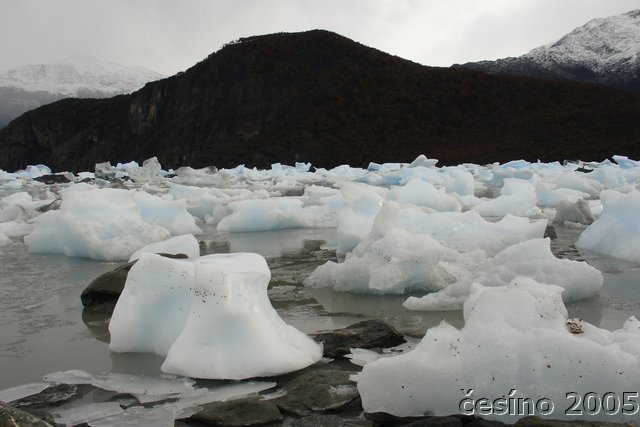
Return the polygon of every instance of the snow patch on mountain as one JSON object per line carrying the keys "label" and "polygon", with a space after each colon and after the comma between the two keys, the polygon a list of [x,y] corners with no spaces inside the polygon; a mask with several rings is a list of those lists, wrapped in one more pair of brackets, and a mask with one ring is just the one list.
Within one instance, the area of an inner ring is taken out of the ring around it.
{"label": "snow patch on mountain", "polygon": [[482,61],[464,64],[460,66],[494,74],[503,74],[521,75],[544,79],[571,80],[609,85],[631,90],[640,91],[640,9],[618,15],[595,19],[576,29],[554,42],[538,47],[519,57],[511,57],[490,61]]}
{"label": "snow patch on mountain", "polygon": [[141,67],[129,67],[114,63],[104,62],[87,55],[80,55],[71,57],[49,64],[27,65],[0,72],[0,87],[8,87],[20,89],[30,92],[45,92],[66,97],[108,97],[132,92],[144,86],[147,82],[160,79],[163,75]]}
{"label": "snow patch on mountain", "polygon": [[598,74],[604,74],[614,72],[624,72],[633,70],[637,73],[640,63],[640,10],[635,10],[623,14],[604,18],[595,19],[569,33],[557,41],[534,49],[522,57],[529,58],[547,68],[554,68],[559,64],[580,65],[588,68]]}

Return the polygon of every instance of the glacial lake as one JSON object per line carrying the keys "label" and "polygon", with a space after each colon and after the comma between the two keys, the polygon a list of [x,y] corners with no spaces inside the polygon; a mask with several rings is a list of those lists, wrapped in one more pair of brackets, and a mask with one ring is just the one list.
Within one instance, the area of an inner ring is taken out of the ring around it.
{"label": "glacial lake", "polygon": [[[18,241],[1,249],[0,257],[0,390],[22,384],[42,381],[43,376],[52,372],[76,369],[93,373],[122,373],[155,376],[161,374],[160,368],[163,358],[147,354],[119,354],[110,352],[108,346],[108,315],[83,310],[80,298],[81,291],[96,277],[117,267],[120,263],[95,261],[56,254],[30,254],[25,244]],[[201,242],[201,254],[233,252],[256,252],[266,257],[272,274],[269,294],[272,304],[286,322],[307,333],[340,328],[364,319],[383,318],[406,335],[421,337],[427,329],[440,323],[443,319],[460,328],[464,323],[461,311],[439,312],[412,312],[401,306],[406,296],[381,296],[335,292],[329,289],[306,289],[301,282],[318,266],[329,260],[336,260],[336,229],[302,229],[244,233],[222,233],[210,228],[196,238]],[[555,226],[557,237],[551,244],[556,256],[586,260],[604,273],[604,286],[599,295],[582,301],[567,304],[569,315],[609,330],[619,329],[630,315],[640,316],[640,266],[590,253],[579,252],[572,246],[581,230]]]}

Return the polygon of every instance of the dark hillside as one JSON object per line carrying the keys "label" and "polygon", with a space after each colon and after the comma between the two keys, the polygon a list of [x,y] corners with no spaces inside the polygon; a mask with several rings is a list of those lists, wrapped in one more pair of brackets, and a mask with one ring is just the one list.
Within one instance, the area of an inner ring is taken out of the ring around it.
{"label": "dark hillside", "polygon": [[123,162],[157,156],[164,167],[216,165],[223,168],[243,163],[249,166],[267,166],[273,162],[311,161],[315,166],[329,167],[345,163],[356,166],[371,161],[410,161],[421,153],[445,163],[506,161],[518,158],[548,160],[576,159],[600,160],[617,153],[640,159],[640,94],[573,82],[551,82],[519,77],[492,76],[470,70],[425,67],[364,46],[333,33],[318,30],[303,33],[277,34],[248,38],[226,46],[185,72],[147,85],[136,93],[104,100],[65,100],[28,112],[0,131],[0,169],[13,170],[35,163],[45,163],[57,170],[91,170],[97,161]]}

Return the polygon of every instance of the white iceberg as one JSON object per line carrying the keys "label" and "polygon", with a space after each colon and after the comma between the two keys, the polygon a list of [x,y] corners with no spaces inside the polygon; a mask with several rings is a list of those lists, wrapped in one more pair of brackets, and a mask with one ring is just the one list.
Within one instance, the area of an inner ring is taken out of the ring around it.
{"label": "white iceberg", "polygon": [[446,248],[428,234],[412,234],[398,227],[387,229],[385,233],[379,235],[373,233],[348,254],[343,263],[328,262],[318,267],[304,282],[306,286],[316,288],[330,287],[338,291],[361,292],[379,294],[401,294],[409,292],[426,291],[435,292],[457,281],[460,276],[468,272],[472,265],[486,258],[484,252],[464,255],[453,249]]}
{"label": "white iceberg", "polygon": [[[311,193],[307,193],[302,197],[276,197],[264,199],[254,199],[234,201],[227,203],[231,213],[220,220],[216,228],[221,231],[240,232],[267,231],[273,230],[303,228],[323,228],[336,226],[336,208],[330,206],[339,203],[335,198],[328,197],[325,204],[322,195],[314,194],[312,189]],[[309,202],[307,206],[304,201]]]}
{"label": "white iceberg", "polygon": [[[336,290],[382,294],[400,294],[410,292],[430,292],[456,290],[455,307],[460,308],[468,291],[468,285],[492,264],[488,258],[515,244],[542,237],[547,224],[546,220],[534,221],[509,215],[494,223],[484,220],[477,212],[469,211],[465,213],[447,212],[430,212],[412,205],[402,205],[395,202],[384,202],[375,219],[370,234],[349,253],[341,263],[330,261],[318,267],[304,282],[306,286],[317,288],[329,287]],[[548,263],[565,265],[564,261],[556,259],[549,250],[549,241],[518,248],[522,250],[533,250]],[[595,280],[601,287],[602,279],[599,274]],[[509,269],[511,260],[505,260],[505,269]],[[582,268],[597,271],[585,264]],[[492,261],[498,263],[504,256]],[[584,287],[591,290],[590,282]]]}
{"label": "white iceberg", "polygon": [[303,205],[303,202],[297,199],[285,198],[274,198],[265,200],[261,199],[248,200],[244,200],[232,202],[228,205],[232,212],[231,214],[223,218],[217,225],[217,230],[236,232],[241,232],[262,231],[293,228],[303,228],[304,224],[301,218]]}
{"label": "white iceberg", "polygon": [[63,253],[69,256],[88,257],[93,259],[113,261],[126,260],[137,250],[151,243],[168,240],[172,233],[177,234],[200,232],[191,215],[186,211],[184,201],[167,200],[145,193],[132,190],[112,189],[108,188],[63,192],[60,209],[48,211],[34,219],[34,231],[23,237],[31,252],[40,252]]}
{"label": "white iceberg", "polygon": [[[621,330],[610,332],[576,320],[568,323],[567,314],[561,298],[562,288],[552,285],[543,285],[526,278],[517,278],[507,286],[489,288],[476,284],[464,306],[465,326],[459,330],[445,322],[429,330],[414,350],[398,356],[382,358],[365,365],[357,379],[364,410],[368,413],[383,412],[397,416],[448,415],[454,413],[473,414],[510,423],[525,415],[535,415],[555,419],[569,419],[567,393],[574,392],[580,396],[592,393],[599,398],[611,394],[622,397],[640,384],[640,322],[634,317],[628,319]],[[589,420],[630,422],[636,414],[628,414],[638,406],[626,405],[627,415],[618,407],[589,414]]]}
{"label": "white iceberg", "polygon": [[340,187],[344,202],[344,206],[337,211],[337,253],[343,255],[354,249],[360,241],[364,240],[370,232],[375,218],[379,211],[386,197],[388,190],[361,183],[347,182],[341,182]]}
{"label": "white iceberg", "polygon": [[469,295],[473,282],[489,287],[506,285],[517,277],[526,277],[540,283],[556,285],[564,289],[562,296],[565,302],[583,299],[596,295],[602,287],[604,279],[601,272],[585,262],[556,258],[552,253],[550,247],[550,239],[533,239],[510,246],[495,256],[473,267],[468,275],[460,277],[458,281],[439,291],[420,297],[409,297],[403,305],[410,310],[436,311],[453,310],[461,309]]}
{"label": "white iceberg", "polygon": [[267,294],[270,272],[264,259],[260,255],[246,253],[209,255],[193,260],[174,260],[145,252],[130,271],[123,291],[114,310],[109,327],[111,335],[110,350],[118,352],[152,352],[166,357],[161,369],[165,372],[199,378],[220,379],[238,379],[276,375],[300,369],[317,362],[322,356],[322,348],[308,337],[283,321],[270,304]]}
{"label": "white iceberg", "polygon": [[433,209],[437,211],[448,211],[461,212],[461,206],[456,198],[446,193],[444,188],[437,189],[434,185],[419,178],[414,178],[402,186],[398,186],[391,189],[386,200],[393,201],[405,204],[413,204]]}
{"label": "white iceberg", "polygon": [[590,250],[613,257],[630,261],[640,264],[640,253],[637,249],[640,245],[640,224],[638,220],[640,213],[640,191],[635,190],[627,194],[623,194],[614,190],[607,190],[602,193],[603,211],[599,218],[583,231],[575,245],[579,249]]}
{"label": "white iceberg", "polygon": [[537,196],[533,184],[527,180],[512,178],[505,178],[499,196],[475,205],[472,209],[478,212],[484,217],[502,217],[508,214],[525,217],[535,216],[540,214],[540,209],[536,206]]}
{"label": "white iceberg", "polygon": [[142,191],[140,192],[134,192],[134,200],[139,209],[141,219],[148,223],[161,226],[167,230],[171,235],[194,234],[199,234],[203,231],[196,225],[194,217],[187,211],[187,204],[185,200],[174,200],[158,197]]}

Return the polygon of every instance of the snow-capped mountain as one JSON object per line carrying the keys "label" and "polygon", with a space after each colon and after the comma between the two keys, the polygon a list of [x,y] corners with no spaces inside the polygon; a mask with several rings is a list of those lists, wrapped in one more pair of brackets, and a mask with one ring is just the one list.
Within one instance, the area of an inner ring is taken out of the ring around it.
{"label": "snow-capped mountain", "polygon": [[59,99],[70,97],[93,98],[103,98],[132,92],[140,88],[150,81],[157,80],[164,77],[158,73],[141,67],[131,67],[100,61],[88,55],[80,55],[67,58],[50,64],[28,65],[14,68],[0,73],[0,127],[24,112]]}
{"label": "snow-capped mountain", "polygon": [[635,10],[623,14],[604,18],[595,19],[576,29],[555,42],[536,48],[519,57],[512,57],[497,60],[463,64],[462,67],[476,69],[496,74],[515,74],[543,78],[570,80],[606,84],[634,90],[640,90],[640,10]]}

